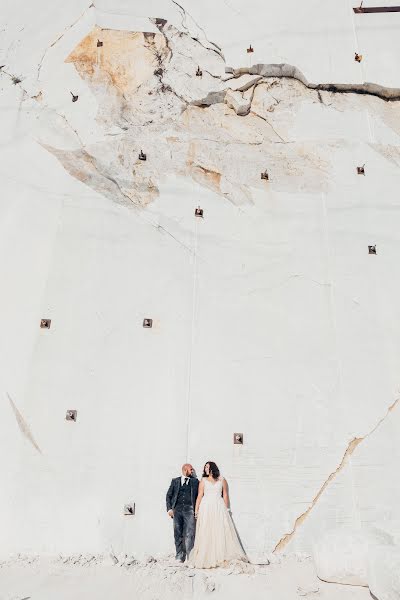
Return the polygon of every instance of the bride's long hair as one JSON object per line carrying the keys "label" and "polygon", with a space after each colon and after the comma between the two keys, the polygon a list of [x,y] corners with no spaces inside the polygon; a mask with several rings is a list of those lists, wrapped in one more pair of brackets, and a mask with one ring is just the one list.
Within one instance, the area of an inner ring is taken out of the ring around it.
{"label": "bride's long hair", "polygon": [[202,477],[208,477],[207,472],[206,474],[205,468],[208,463],[209,466],[209,473],[215,481],[219,478],[220,474],[218,467],[215,462],[209,461],[207,461],[204,466],[203,470],[203,474]]}

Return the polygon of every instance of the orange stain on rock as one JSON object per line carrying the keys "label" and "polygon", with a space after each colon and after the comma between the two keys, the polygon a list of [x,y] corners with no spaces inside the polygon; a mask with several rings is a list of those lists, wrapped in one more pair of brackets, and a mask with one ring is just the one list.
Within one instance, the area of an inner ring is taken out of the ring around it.
{"label": "orange stain on rock", "polygon": [[219,193],[221,192],[220,186],[221,180],[221,173],[218,171],[204,165],[200,164],[200,160],[198,154],[198,150],[196,146],[196,142],[191,141],[189,145],[186,162],[187,168],[187,174],[191,176],[195,181],[202,185]]}
{"label": "orange stain on rock", "polygon": [[[160,34],[102,29],[96,26],[76,47],[65,60],[66,63],[73,63],[83,79],[87,79],[97,85],[102,83],[107,87],[110,83],[122,94],[127,95],[134,94],[139,86],[152,77],[155,69],[159,66],[159,60],[167,57],[169,53],[164,37]],[[104,43],[101,47],[97,47],[98,38]]]}

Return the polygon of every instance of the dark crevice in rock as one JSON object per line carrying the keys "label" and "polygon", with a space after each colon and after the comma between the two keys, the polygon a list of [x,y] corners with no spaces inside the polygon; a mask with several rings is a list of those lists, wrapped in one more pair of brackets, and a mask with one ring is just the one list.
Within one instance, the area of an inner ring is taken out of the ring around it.
{"label": "dark crevice in rock", "polygon": [[[222,50],[218,45],[208,39],[206,34],[204,30],[195,20],[179,3],[174,0],[171,1],[178,7],[181,12],[183,18],[186,22],[186,16],[188,15],[196,26],[203,34],[205,38],[210,45],[214,46],[214,48],[210,48],[201,43],[199,39],[195,37],[191,36],[194,41],[196,41],[206,49],[216,53],[218,55],[224,60],[225,60],[223,55]],[[182,25],[186,30],[189,34],[189,30],[185,23],[182,20]]]}
{"label": "dark crevice in rock", "polygon": [[333,92],[334,93],[352,93],[376,96],[387,101],[396,101],[400,100],[400,88],[392,88],[378,84],[366,82],[361,84],[350,84],[333,83],[319,84],[309,83],[305,76],[297,67],[285,63],[275,64],[266,64],[262,63],[248,67],[244,67],[236,69],[226,67],[226,73],[231,73],[235,79],[245,74],[260,75],[265,78],[275,77],[276,78],[292,78],[298,80],[306,87],[310,89]]}

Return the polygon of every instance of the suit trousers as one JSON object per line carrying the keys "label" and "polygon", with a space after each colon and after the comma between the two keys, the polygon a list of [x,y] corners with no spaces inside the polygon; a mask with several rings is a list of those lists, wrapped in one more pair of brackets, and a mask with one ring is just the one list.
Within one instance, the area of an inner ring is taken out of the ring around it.
{"label": "suit trousers", "polygon": [[192,506],[188,507],[174,509],[174,516],[173,520],[175,545],[176,549],[176,558],[183,560],[188,556],[194,545],[196,523],[194,516],[194,510]]}

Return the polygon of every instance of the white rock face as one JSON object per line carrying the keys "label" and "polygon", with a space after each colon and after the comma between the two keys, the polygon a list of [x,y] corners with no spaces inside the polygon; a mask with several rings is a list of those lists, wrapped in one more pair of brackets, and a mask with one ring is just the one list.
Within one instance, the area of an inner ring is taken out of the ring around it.
{"label": "white rock face", "polygon": [[369,580],[367,572],[368,566],[369,552],[375,552],[376,547],[382,548],[388,546],[390,551],[394,541],[390,535],[378,529],[365,527],[361,529],[343,527],[326,532],[320,539],[313,544],[313,556],[318,577],[324,581],[351,585],[368,586]]}
{"label": "white rock face", "polygon": [[400,546],[376,545],[371,548],[368,554],[368,585],[371,593],[379,600],[400,600]]}
{"label": "white rock face", "polygon": [[[261,557],[275,551],[310,551],[311,541],[322,528],[346,524],[400,521],[398,466],[400,458],[400,288],[397,268],[400,263],[400,116],[398,59],[400,44],[397,15],[355,16],[347,3],[286,1],[277,0],[175,1],[77,0],[56,4],[53,0],[3,2],[0,47],[1,198],[0,203],[0,413],[0,510],[1,552],[57,552],[75,555],[152,556],[173,551],[172,523],[165,513],[165,494],[170,481],[188,459],[200,474],[204,461],[214,459],[229,482],[234,520],[246,550]],[[234,432],[243,432],[244,445],[233,444]],[[77,421],[65,420],[66,410],[77,410]],[[153,328],[143,328],[143,318],[153,318]],[[40,328],[41,319],[51,319],[51,328]],[[364,55],[361,65],[354,61],[355,50]],[[205,211],[202,219],[194,217],[198,205]],[[135,505],[134,514],[125,514],[125,505]],[[369,255],[368,246],[376,244],[377,254]],[[365,164],[365,175],[357,175],[357,167]]]}

